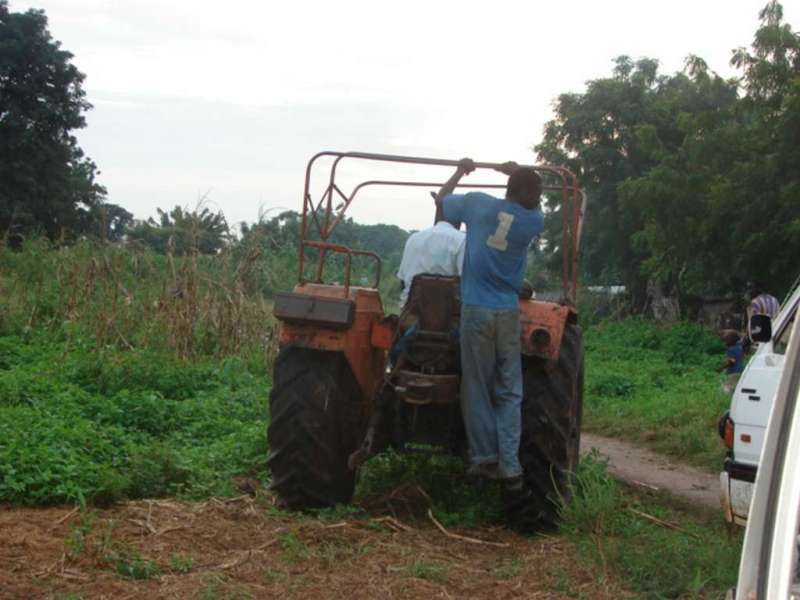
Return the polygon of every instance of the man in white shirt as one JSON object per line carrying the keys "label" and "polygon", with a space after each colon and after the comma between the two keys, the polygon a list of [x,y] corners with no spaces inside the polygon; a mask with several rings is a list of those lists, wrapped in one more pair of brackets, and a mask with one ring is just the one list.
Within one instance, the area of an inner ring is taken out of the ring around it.
{"label": "man in white shirt", "polygon": [[460,223],[453,223],[443,220],[438,220],[435,225],[412,234],[406,242],[400,266],[397,275],[401,281],[402,289],[400,302],[401,308],[405,306],[414,277],[422,273],[449,276],[461,276],[465,245],[465,233],[459,230]]}

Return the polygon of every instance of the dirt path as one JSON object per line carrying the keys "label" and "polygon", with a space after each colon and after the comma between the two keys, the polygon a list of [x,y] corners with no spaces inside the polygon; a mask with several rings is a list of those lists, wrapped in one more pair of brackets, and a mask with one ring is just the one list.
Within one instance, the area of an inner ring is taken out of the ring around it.
{"label": "dirt path", "polygon": [[609,471],[613,476],[630,484],[655,491],[663,491],[692,502],[716,509],[720,507],[718,476],[674,461],[644,448],[619,440],[582,432],[581,439],[582,452],[587,453],[595,447],[600,454],[608,458]]}

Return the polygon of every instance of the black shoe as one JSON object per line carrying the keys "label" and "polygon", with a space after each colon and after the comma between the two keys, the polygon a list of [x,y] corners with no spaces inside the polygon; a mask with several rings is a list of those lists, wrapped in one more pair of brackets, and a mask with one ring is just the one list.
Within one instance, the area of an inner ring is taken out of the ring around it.
{"label": "black shoe", "polygon": [[495,480],[499,479],[498,467],[496,463],[473,464],[475,463],[469,465],[466,471],[467,476],[471,478],[490,480]]}
{"label": "black shoe", "polygon": [[501,480],[502,487],[501,492],[502,501],[506,511],[514,511],[525,505],[532,498],[532,492],[525,484],[522,476],[511,478]]}

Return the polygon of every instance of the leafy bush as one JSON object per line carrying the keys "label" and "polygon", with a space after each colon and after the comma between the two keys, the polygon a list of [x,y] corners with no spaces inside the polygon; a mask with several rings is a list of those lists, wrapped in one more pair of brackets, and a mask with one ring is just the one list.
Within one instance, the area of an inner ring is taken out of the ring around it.
{"label": "leafy bush", "polygon": [[725,352],[724,344],[707,329],[699,325],[685,322],[666,326],[638,318],[631,318],[621,321],[605,322],[591,329],[592,335],[587,338],[587,347],[596,350],[605,350],[612,349],[617,356],[629,357],[640,356],[640,350],[658,352],[667,361],[673,363],[703,365],[708,364],[710,358],[717,358]]}
{"label": "leafy bush", "polygon": [[93,392],[105,395],[112,395],[121,391],[136,392],[143,391],[154,392],[163,397],[181,401],[201,391],[213,388],[217,383],[215,371],[206,364],[180,360],[171,353],[146,349],[126,352],[104,351],[70,357],[72,371],[69,376],[70,380]]}
{"label": "leafy bush", "polygon": [[0,501],[26,505],[40,505],[69,501],[82,503],[88,500],[103,502],[116,500],[124,496],[129,483],[126,474],[126,449],[129,439],[125,431],[119,428],[99,425],[92,421],[74,416],[67,418],[57,413],[30,407],[9,407],[0,409]]}
{"label": "leafy bush", "polygon": [[7,357],[0,373],[0,502],[35,505],[74,501],[103,503],[126,497],[148,497],[175,494],[193,497],[232,492],[230,478],[238,474],[264,475],[267,452],[265,438],[267,381],[263,375],[252,373],[244,360],[187,362],[153,350],[131,351],[108,349],[101,353],[35,336],[29,342],[19,337],[0,338],[0,356]]}
{"label": "leafy bush", "polygon": [[191,466],[183,462],[175,449],[163,442],[153,442],[152,444],[133,447],[129,457],[130,482],[127,491],[131,497],[144,497],[148,498],[164,496],[178,493],[183,489],[192,473]]}

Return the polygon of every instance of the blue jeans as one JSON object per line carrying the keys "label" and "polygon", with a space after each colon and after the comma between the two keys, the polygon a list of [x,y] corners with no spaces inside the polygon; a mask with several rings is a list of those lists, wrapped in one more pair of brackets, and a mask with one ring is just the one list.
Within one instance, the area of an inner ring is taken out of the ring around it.
{"label": "blue jeans", "polygon": [[498,310],[466,305],[461,310],[461,335],[460,342],[462,369],[461,392],[461,405],[470,451],[470,459],[473,464],[497,463],[500,477],[507,478],[520,476],[522,471],[518,456],[521,433],[522,380],[519,313],[518,309]]}
{"label": "blue jeans", "polygon": [[416,336],[418,328],[416,324],[414,324],[403,332],[398,338],[395,344],[391,349],[389,354],[390,364],[394,365],[402,352],[407,352],[412,342]]}

